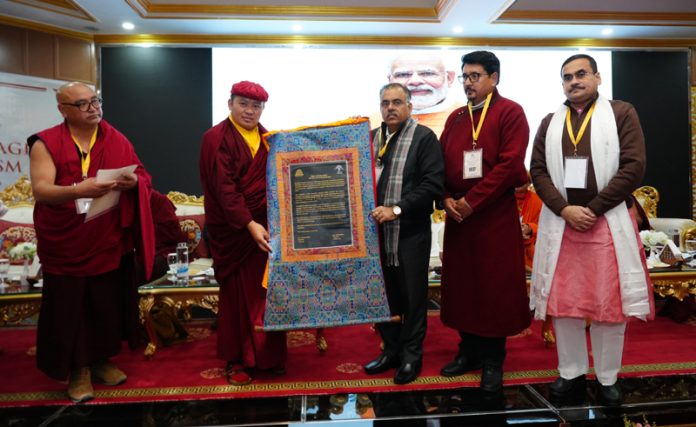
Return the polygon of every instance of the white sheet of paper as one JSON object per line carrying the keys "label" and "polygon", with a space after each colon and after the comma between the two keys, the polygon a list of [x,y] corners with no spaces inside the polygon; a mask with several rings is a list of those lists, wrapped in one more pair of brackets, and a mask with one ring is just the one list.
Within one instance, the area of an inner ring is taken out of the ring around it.
{"label": "white sheet of paper", "polygon": [[588,157],[565,157],[565,169],[564,188],[585,189],[586,187],[588,164]]}
{"label": "white sheet of paper", "polygon": [[[93,199],[85,217],[85,222],[86,222],[103,213],[111,209],[117,205],[119,201],[121,192],[120,190],[113,190],[100,197]],[[97,171],[96,178],[98,182],[114,180],[123,174],[129,173],[133,173],[138,165],[133,164],[122,168],[114,169],[101,169]]]}

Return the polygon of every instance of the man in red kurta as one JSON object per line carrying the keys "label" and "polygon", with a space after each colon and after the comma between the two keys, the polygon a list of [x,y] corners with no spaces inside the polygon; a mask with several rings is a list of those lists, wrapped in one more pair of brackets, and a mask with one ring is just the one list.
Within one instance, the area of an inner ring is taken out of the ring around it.
{"label": "man in red kurta", "polygon": [[260,85],[246,80],[233,85],[229,102],[230,116],[206,132],[203,137],[200,160],[200,175],[205,197],[206,222],[210,237],[210,249],[214,261],[215,277],[219,284],[218,340],[217,357],[227,361],[227,380],[232,385],[244,385],[251,382],[252,368],[271,371],[276,374],[283,373],[287,350],[284,332],[259,332],[254,328],[261,325],[265,306],[266,290],[263,285],[270,250],[267,226],[266,193],[266,165],[268,149],[261,137],[266,130],[258,123],[269,95]]}
{"label": "man in red kurta", "polygon": [[[94,398],[91,378],[108,385],[122,384],[127,376],[107,359],[121,352],[121,340],[126,337],[134,344],[137,331],[137,316],[132,308],[137,306],[137,289],[134,278],[134,252],[137,248],[149,275],[154,254],[154,236],[149,201],[152,182],[127,138],[102,119],[101,100],[89,86],[81,83],[69,83],[59,88],[57,94],[58,108],[65,119],[64,123],[29,137],[31,184],[35,199],[34,224],[37,235],[37,249],[43,268],[44,282],[37,334],[37,366],[46,374],[58,380],[69,378],[68,397],[76,403]],[[91,200],[114,191],[120,192],[118,204],[86,222],[86,213]],[[97,180],[97,170],[122,168],[135,165],[135,172],[122,172],[115,180]]]}
{"label": "man in red kurta", "polygon": [[448,119],[441,138],[445,167],[446,194],[443,204],[447,214],[444,237],[443,254],[441,318],[444,324],[459,331],[461,340],[456,358],[441,369],[442,376],[457,376],[483,367],[481,390],[498,396],[502,388],[502,367],[505,356],[506,337],[521,332],[531,322],[526,289],[523,244],[514,189],[524,183],[524,158],[530,132],[523,109],[516,103],[499,95],[496,88],[500,74],[500,63],[492,52],[476,51],[462,57],[462,82],[470,104],[453,112]]}

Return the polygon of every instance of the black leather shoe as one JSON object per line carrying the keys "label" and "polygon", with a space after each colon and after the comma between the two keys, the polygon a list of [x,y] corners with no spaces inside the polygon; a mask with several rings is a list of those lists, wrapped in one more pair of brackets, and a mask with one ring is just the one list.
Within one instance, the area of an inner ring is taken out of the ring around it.
{"label": "black leather shoe", "polygon": [[623,401],[623,393],[620,387],[617,383],[609,386],[605,386],[598,383],[596,393],[596,398],[599,403],[605,406],[613,407],[617,407],[621,405]]}
{"label": "black leather shoe", "polygon": [[377,374],[382,373],[390,369],[395,368],[399,366],[399,362],[398,357],[381,354],[379,357],[365,365],[364,368],[365,372],[369,375],[373,375]]}
{"label": "black leather shoe", "polygon": [[457,376],[462,375],[470,371],[476,370],[482,368],[482,364],[479,362],[473,362],[464,357],[457,357],[454,361],[450,362],[443,367],[440,372],[442,376],[449,377]]}
{"label": "black leather shoe", "polygon": [[586,390],[586,375],[581,375],[572,379],[567,379],[560,377],[553,382],[550,387],[550,394],[552,398],[564,400],[573,397],[584,397]]}
{"label": "black leather shoe", "polygon": [[486,364],[483,369],[481,381],[480,386],[481,390],[486,393],[496,393],[502,389],[503,375],[502,366],[490,364]]}
{"label": "black leather shoe", "polygon": [[414,362],[408,362],[402,363],[400,367],[397,370],[394,377],[394,382],[397,384],[406,384],[411,382],[415,380],[421,372],[422,364],[421,360],[418,360]]}

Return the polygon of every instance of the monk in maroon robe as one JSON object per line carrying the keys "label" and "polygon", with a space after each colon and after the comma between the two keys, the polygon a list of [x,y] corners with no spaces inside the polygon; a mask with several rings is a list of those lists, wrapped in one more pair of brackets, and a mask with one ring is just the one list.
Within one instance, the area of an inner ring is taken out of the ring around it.
{"label": "monk in maroon robe", "polygon": [[[37,366],[46,374],[58,380],[69,379],[68,397],[77,403],[93,398],[91,378],[108,385],[116,385],[126,381],[126,375],[107,359],[120,353],[123,337],[135,344],[137,317],[131,308],[137,305],[137,290],[134,278],[134,250],[141,256],[149,275],[154,253],[154,237],[149,201],[152,182],[127,138],[102,119],[101,100],[89,86],[81,83],[69,83],[60,87],[57,93],[58,108],[65,119],[64,123],[29,137],[31,184],[35,199],[34,220],[38,243],[37,248],[43,270],[44,282],[37,334]],[[116,205],[86,222],[86,213],[89,201],[113,191],[121,192]],[[122,168],[136,165],[134,173],[124,171],[115,180],[96,180],[97,170]]]}
{"label": "monk in maroon robe", "polygon": [[450,114],[440,141],[445,161],[445,180],[446,194],[443,203],[447,216],[444,234],[441,318],[444,324],[457,330],[461,338],[458,352],[454,360],[442,368],[441,375],[455,376],[483,367],[481,391],[497,394],[501,392],[506,338],[523,330],[531,323],[526,286],[524,250],[514,189],[527,180],[523,163],[529,136],[529,129],[523,109],[516,103],[499,95],[496,88],[501,64],[492,52],[478,51],[462,57],[462,82],[470,104]]}
{"label": "monk in maroon robe", "polygon": [[[136,283],[143,284],[154,280],[161,277],[166,274],[169,268],[167,260],[167,254],[175,252],[178,243],[187,241],[187,236],[185,232],[181,230],[179,219],[176,215],[176,208],[172,201],[165,195],[153,189],[151,193],[150,202],[150,206],[155,236],[155,247],[152,270],[149,276],[145,276],[144,265],[140,262],[136,262]],[[135,315],[138,315],[137,310]]]}
{"label": "monk in maroon robe", "polygon": [[260,332],[254,328],[263,324],[262,319],[265,308],[266,290],[263,285],[270,248],[267,227],[266,192],[266,165],[268,149],[261,137],[266,130],[258,123],[268,97],[267,93],[259,84],[243,81],[233,85],[229,102],[230,116],[206,132],[203,137],[200,160],[200,175],[205,197],[205,210],[216,279],[219,284],[218,340],[217,357],[227,361],[227,380],[232,385],[244,385],[251,382],[252,369],[269,370],[277,374],[283,373],[287,351],[285,332]]}

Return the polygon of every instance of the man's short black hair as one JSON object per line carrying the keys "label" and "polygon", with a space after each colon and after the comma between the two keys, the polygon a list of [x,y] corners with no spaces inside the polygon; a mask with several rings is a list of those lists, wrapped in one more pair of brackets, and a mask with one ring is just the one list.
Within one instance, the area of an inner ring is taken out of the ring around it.
{"label": "man's short black hair", "polygon": [[480,51],[471,52],[462,56],[462,70],[466,64],[478,64],[482,66],[489,75],[496,73],[498,74],[498,84],[500,81],[500,62],[496,55],[489,51]]}
{"label": "man's short black hair", "polygon": [[561,67],[561,78],[563,75],[563,69],[565,65],[573,61],[580,59],[586,59],[589,61],[593,74],[598,72],[597,64],[595,59],[589,55],[585,54],[577,54],[571,56],[564,61]]}

